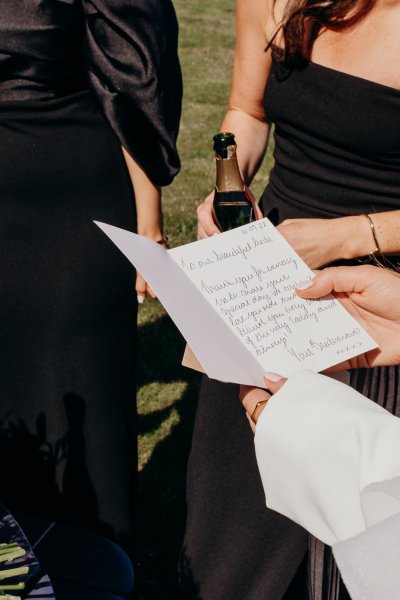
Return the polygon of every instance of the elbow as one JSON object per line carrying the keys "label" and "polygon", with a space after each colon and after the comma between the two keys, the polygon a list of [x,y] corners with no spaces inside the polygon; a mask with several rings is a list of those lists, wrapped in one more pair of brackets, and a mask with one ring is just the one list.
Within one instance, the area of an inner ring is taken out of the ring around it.
{"label": "elbow", "polygon": [[248,118],[253,119],[262,124],[268,127],[269,123],[267,117],[264,110],[252,109],[244,108],[233,104],[228,104],[228,112],[234,113],[238,113],[238,114]]}

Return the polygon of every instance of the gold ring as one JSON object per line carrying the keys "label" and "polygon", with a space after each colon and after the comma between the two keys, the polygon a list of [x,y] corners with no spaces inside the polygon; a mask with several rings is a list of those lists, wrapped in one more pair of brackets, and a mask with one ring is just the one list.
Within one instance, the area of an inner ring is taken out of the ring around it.
{"label": "gold ring", "polygon": [[250,416],[250,418],[254,424],[258,424],[257,423],[258,417],[257,420],[254,418],[256,412],[261,405],[266,404],[269,400],[271,398],[269,398],[262,400],[258,401],[255,407]]}

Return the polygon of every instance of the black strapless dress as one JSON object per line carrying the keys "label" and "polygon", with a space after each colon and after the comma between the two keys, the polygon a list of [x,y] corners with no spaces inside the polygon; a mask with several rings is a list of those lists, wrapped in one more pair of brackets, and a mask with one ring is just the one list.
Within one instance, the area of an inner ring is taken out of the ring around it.
{"label": "black strapless dress", "polygon": [[[262,199],[263,212],[276,224],[288,218],[326,218],[400,209],[400,91],[308,62],[291,71],[274,65],[266,87],[265,106],[268,117],[275,125],[275,164]],[[237,386],[229,386],[204,378],[196,418],[188,478],[188,519],[182,562],[182,586],[188,590],[187,596],[212,600],[281,600],[305,551],[306,542],[305,533],[287,520],[267,509],[254,457],[250,430],[238,400]],[[301,569],[284,599],[302,600],[305,594],[313,600],[346,600],[348,595],[341,581],[330,549],[313,538],[309,543],[309,585],[301,581]],[[351,373],[351,386],[400,417],[399,386],[399,367],[355,371]]]}
{"label": "black strapless dress", "polygon": [[134,195],[121,150],[122,143],[156,184],[169,184],[179,167],[175,144],[180,110],[181,81],[176,52],[177,26],[171,4],[154,0],[2,0],[0,26],[0,235],[1,262],[0,337],[0,449],[2,457],[0,500],[11,509],[69,520],[129,543],[132,539],[136,461],[134,361],[135,354],[136,302],[134,272],[93,223],[95,219],[129,229],[135,229]]}

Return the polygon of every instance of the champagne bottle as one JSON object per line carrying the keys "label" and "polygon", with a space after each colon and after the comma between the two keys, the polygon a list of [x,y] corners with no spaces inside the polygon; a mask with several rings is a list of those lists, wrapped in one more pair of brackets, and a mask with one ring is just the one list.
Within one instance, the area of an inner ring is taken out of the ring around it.
{"label": "champagne bottle", "polygon": [[236,146],[234,134],[226,132],[217,134],[213,137],[216,160],[216,184],[213,204],[215,221],[221,231],[226,231],[248,223],[255,219],[254,211],[252,203],[247,193],[238,165],[236,153]]}

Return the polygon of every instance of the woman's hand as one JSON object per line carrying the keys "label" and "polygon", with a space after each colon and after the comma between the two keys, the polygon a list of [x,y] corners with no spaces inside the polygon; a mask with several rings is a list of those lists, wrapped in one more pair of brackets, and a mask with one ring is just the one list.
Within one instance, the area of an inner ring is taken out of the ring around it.
{"label": "woman's hand", "polygon": [[[154,299],[158,297],[156,295],[151,287],[145,280],[139,272],[137,272],[136,277],[136,283],[135,288],[137,296],[138,303],[141,304],[143,303],[148,295]],[[168,238],[162,232],[157,234],[148,234],[138,231],[139,234],[149,238],[161,244],[167,249],[168,247]],[[160,222],[160,228],[161,226],[161,221]]]}
{"label": "woman's hand", "polygon": [[244,385],[240,385],[239,394],[239,398],[243,405],[246,411],[246,415],[249,421],[253,434],[255,431],[255,427],[259,417],[267,402],[271,396],[267,391],[260,388]]}
{"label": "woman's hand", "polygon": [[135,288],[137,296],[138,303],[141,304],[145,301],[147,294],[151,296],[152,298],[156,298],[156,295],[152,289],[149,285],[144,279],[138,271],[136,277],[136,283]]}
{"label": "woman's hand", "polygon": [[[137,272],[136,277],[136,281],[135,288],[137,296],[137,300],[139,304],[143,303],[148,295],[153,298],[157,298],[156,294],[151,287],[145,280],[139,272]],[[168,248],[167,237],[165,237],[161,229],[162,225],[162,215],[160,215],[159,227],[157,227],[155,231],[144,231],[140,229],[140,226],[138,222],[138,234],[148,238],[152,240],[162,244],[165,248]]]}
{"label": "woman's hand", "polygon": [[[214,197],[214,189],[198,207],[197,212],[198,224],[197,228],[198,234],[198,239],[203,239],[214,235],[220,233],[220,231],[214,219],[213,203]],[[260,219],[264,217],[250,189],[246,187],[246,192],[252,203],[255,216],[256,219]]]}
{"label": "woman's hand", "polygon": [[373,242],[369,225],[367,221],[363,215],[328,219],[289,219],[282,222],[277,228],[280,232],[311,269],[316,269],[340,259],[349,259],[366,255],[371,251]]}
{"label": "woman's hand", "polygon": [[[348,311],[368,332],[381,347],[368,352],[328,369],[329,372],[349,369],[396,365],[400,364],[400,275],[391,271],[368,265],[352,267],[331,267],[317,273],[314,279],[306,283],[304,289],[297,289],[298,296],[307,299],[318,299],[332,292]],[[241,385],[239,397],[245,409],[253,431],[260,415],[266,406],[268,399],[282,387],[287,380],[274,373],[268,373],[264,378],[266,390],[254,387]]]}
{"label": "woman's hand", "polygon": [[244,385],[240,385],[239,397],[246,411],[246,415],[249,421],[251,428],[254,434],[257,422],[268,401],[272,394],[276,393],[284,384],[287,380],[275,374],[271,373],[264,376],[264,381],[267,389],[261,389],[261,388]]}
{"label": "woman's hand", "polygon": [[400,278],[398,274],[388,270],[368,265],[348,267],[331,267],[317,273],[314,279],[306,283],[303,289],[298,289],[297,293],[301,298],[312,299],[320,298],[332,292],[353,317],[360,323],[375,340],[379,344],[380,348],[360,355],[330,369],[327,371],[335,371],[353,368],[365,368],[379,366],[400,365]]}
{"label": "woman's hand", "polygon": [[215,222],[214,217],[213,205],[214,195],[214,189],[197,208],[197,231],[198,239],[203,239],[214,235],[220,233],[220,231]]}

